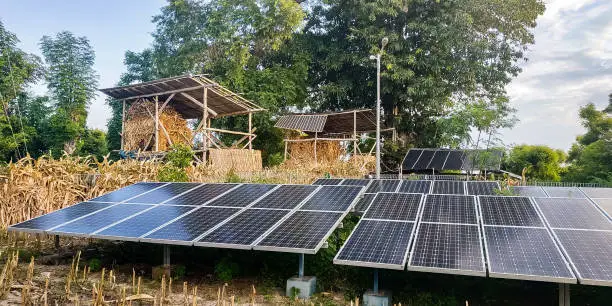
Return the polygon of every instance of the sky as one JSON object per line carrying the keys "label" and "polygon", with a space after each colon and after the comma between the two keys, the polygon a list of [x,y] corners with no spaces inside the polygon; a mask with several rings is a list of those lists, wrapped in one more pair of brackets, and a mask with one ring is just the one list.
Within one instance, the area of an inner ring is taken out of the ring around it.
{"label": "sky", "polygon": [[[501,138],[506,145],[519,144],[542,144],[565,150],[571,146],[576,136],[584,132],[578,116],[579,107],[591,101],[601,108],[607,105],[608,94],[612,92],[612,17],[612,0],[546,0],[546,13],[538,18],[535,32],[535,45],[530,46],[526,54],[529,60],[520,64],[524,71],[506,87],[512,103],[518,110],[517,116],[519,120],[513,128],[502,131]],[[151,20],[165,3],[161,0],[49,1],[0,1],[0,18],[8,30],[16,34],[21,41],[19,47],[27,52],[41,55],[38,43],[43,35],[51,35],[66,30],[88,38],[96,54],[95,69],[100,76],[99,88],[113,87],[125,69],[123,62],[125,50],[140,51],[151,44],[154,26]],[[89,109],[88,126],[105,130],[107,121],[111,115],[103,94],[100,93]],[[46,85],[41,83],[33,87],[32,91],[38,94],[46,94]]]}

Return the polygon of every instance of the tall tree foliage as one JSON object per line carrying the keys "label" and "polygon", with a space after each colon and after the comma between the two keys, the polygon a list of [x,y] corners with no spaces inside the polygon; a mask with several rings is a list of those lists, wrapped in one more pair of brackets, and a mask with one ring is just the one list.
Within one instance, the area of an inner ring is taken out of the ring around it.
{"label": "tall tree foliage", "polygon": [[556,150],[546,146],[534,145],[520,145],[512,148],[507,158],[504,162],[504,169],[516,173],[525,173],[528,179],[547,181],[559,181],[564,170],[562,166],[566,159],[565,153],[560,150]]}
{"label": "tall tree foliage", "polygon": [[577,137],[577,141],[572,147],[569,152],[569,159],[571,163],[564,179],[570,181],[603,183],[602,184],[612,185],[612,95],[609,95],[609,105],[604,110],[598,110],[594,104],[590,103],[580,109],[579,115],[582,121],[582,124],[587,130],[585,134]]}
{"label": "tall tree foliage", "polygon": [[[530,31],[535,25],[535,18],[545,10],[541,0],[518,1],[458,0],[446,1],[415,0],[411,1],[395,0],[358,1],[330,0],[316,3],[306,26],[304,37],[312,48],[313,60],[309,77],[312,105],[320,109],[340,109],[375,105],[376,68],[369,55],[379,52],[381,39],[388,36],[389,42],[382,60],[382,102],[388,122],[395,121],[396,128],[411,142],[424,146],[450,145],[439,141],[447,139],[438,135],[446,126],[438,126],[454,115],[451,111],[460,103],[466,104],[478,101],[494,104],[505,98],[504,88],[519,71],[518,62],[522,60],[525,47],[534,41]],[[458,118],[465,124],[473,123],[471,118]],[[502,110],[510,109],[505,105]]]}
{"label": "tall tree foliage", "polygon": [[16,103],[17,98],[28,86],[41,78],[44,71],[41,60],[36,56],[25,52],[19,49],[17,45],[19,41],[16,35],[6,29],[0,20],[0,104],[1,108],[0,119],[0,144],[1,148],[0,157],[3,160],[22,157],[26,152],[27,143],[30,142],[35,132],[22,118],[23,109],[20,109],[20,104]]}
{"label": "tall tree foliage", "polygon": [[65,151],[72,154],[77,148],[78,142],[85,131],[88,107],[95,95],[98,81],[98,77],[93,67],[95,55],[87,37],[78,37],[71,33],[66,31],[58,33],[55,37],[44,36],[39,43],[48,68],[46,79],[54,103],[55,113],[50,120],[49,130],[47,135],[52,149],[56,152]]}

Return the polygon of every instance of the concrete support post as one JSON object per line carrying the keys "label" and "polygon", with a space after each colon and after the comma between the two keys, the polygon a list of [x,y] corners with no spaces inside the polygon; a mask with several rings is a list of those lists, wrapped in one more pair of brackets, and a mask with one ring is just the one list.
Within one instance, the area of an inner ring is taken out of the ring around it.
{"label": "concrete support post", "polygon": [[304,276],[304,254],[299,254],[299,265],[298,276],[299,278],[303,278]]}
{"label": "concrete support post", "polygon": [[171,253],[170,246],[168,245],[164,245],[163,248],[163,263],[164,267],[168,267],[171,265],[170,256],[171,258]]}
{"label": "concrete support post", "polygon": [[60,249],[60,239],[59,235],[55,235],[54,238],[54,245],[57,251],[58,250]]}
{"label": "concrete support post", "polygon": [[570,306],[570,285],[568,284],[559,284],[559,306]]}

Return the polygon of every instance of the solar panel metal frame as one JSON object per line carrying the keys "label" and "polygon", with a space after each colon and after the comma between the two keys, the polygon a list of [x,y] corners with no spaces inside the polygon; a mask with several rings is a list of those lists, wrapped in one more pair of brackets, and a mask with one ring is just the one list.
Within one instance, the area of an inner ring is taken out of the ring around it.
{"label": "solar panel metal frame", "polygon": [[[345,265],[362,267],[375,268],[389,269],[394,270],[404,270],[406,266],[408,260],[408,256],[412,245],[414,240],[416,228],[416,222],[412,221],[385,220],[377,219],[371,219],[361,218],[351,233],[347,238],[342,246],[335,256],[333,260],[333,264]],[[408,223],[412,224],[412,229],[410,234],[408,246],[405,252],[402,265],[398,265],[382,263],[369,262],[352,260],[342,260],[337,258],[342,252],[346,246],[346,242],[350,240],[353,235],[358,227],[363,221],[368,221],[385,222]]]}
{"label": "solar panel metal frame", "polygon": [[[554,198],[560,198],[558,197],[567,198],[588,198],[588,197],[580,188],[576,187],[568,187],[548,186],[541,186],[542,190],[545,192],[547,197]],[[549,190],[555,190],[555,189],[559,190],[566,189],[575,189],[580,196],[576,197],[571,197],[552,195],[549,192]]]}
{"label": "solar panel metal frame", "polygon": [[[585,228],[575,228],[565,227],[553,226],[544,213],[544,210],[540,207],[540,203],[538,203],[538,197],[532,197],[531,199],[539,213],[540,213],[547,227],[554,231],[555,229],[574,230],[602,231],[612,231],[612,229],[607,229]],[[552,200],[556,199],[565,200],[583,200],[589,203],[584,205],[591,205],[593,209],[599,213],[603,219],[607,220],[612,226],[612,222],[607,214],[596,202],[591,199],[587,198],[573,198],[551,197],[540,197],[545,200],[545,199]]]}
{"label": "solar panel metal frame", "polygon": [[[309,254],[316,254],[321,248],[334,231],[344,219],[346,216],[363,196],[367,186],[364,186],[358,196],[354,198],[351,204],[341,215],[333,226],[332,226],[314,249],[290,248],[284,247],[262,246],[258,244],[283,223],[287,219],[298,211],[311,211],[309,210],[303,210],[299,209],[313,196],[322,189],[321,187],[314,192],[294,210],[287,215],[285,219],[280,221],[261,236],[257,240],[253,242],[253,250],[270,251],[294,253]],[[340,213],[336,211],[330,211],[333,213]],[[316,211],[319,212],[326,212],[324,211]]]}
{"label": "solar panel metal frame", "polygon": [[[193,246],[195,242],[235,217],[268,195],[281,186],[281,183],[265,193],[245,207],[226,207],[210,206],[202,205],[199,207],[219,208],[238,209],[236,212],[206,231],[190,241],[174,240],[161,239],[153,238],[144,238],[154,232],[161,229],[194,212],[195,209],[183,215],[171,220],[148,232],[139,237],[139,242],[153,243],[158,244],[176,245],[189,246]],[[225,193],[214,198],[209,201],[213,201],[219,197],[223,196]]]}
{"label": "solar panel metal frame", "polygon": [[[90,238],[110,240],[117,240],[126,241],[141,242],[145,236],[197,210],[199,207],[204,206],[222,196],[236,189],[243,184],[236,184],[236,186],[222,193],[217,196],[212,198],[203,204],[197,206],[193,206],[193,209],[162,224],[154,228],[149,231],[138,237],[133,237],[113,235],[105,235],[97,234],[117,224],[127,221],[132,218],[140,214],[135,214],[100,229],[89,235]],[[140,213],[146,213],[145,212],[182,195],[189,192],[198,187],[195,187],[191,189],[159,203]],[[167,240],[170,242],[165,244],[178,244],[171,240]],[[170,206],[186,206],[184,205],[167,205]],[[231,206],[226,208],[232,208]],[[179,245],[185,245],[184,243]]]}
{"label": "solar panel metal frame", "polygon": [[[213,227],[192,241],[194,246],[204,247],[223,248],[236,249],[251,250],[255,244],[262,240],[266,236],[274,229],[288,218],[295,211],[300,207],[322,188],[323,185],[318,185],[318,187],[314,190],[295,207],[292,209],[281,209],[259,208],[253,206],[263,199],[268,193],[252,203],[234,215]],[[264,232],[264,233],[254,240],[249,245],[243,244],[222,243],[210,242],[200,242],[198,241],[227,223],[246,211],[248,209],[271,210],[279,210],[288,211],[288,213],[286,214]],[[279,184],[277,188],[272,189],[269,193],[284,185],[296,185],[294,184]],[[308,187],[313,185],[304,185]]]}
{"label": "solar panel metal frame", "polygon": [[[543,197],[548,197],[547,193],[542,188],[541,186],[514,186],[510,187],[512,191],[516,189],[516,188],[520,188],[518,190],[522,189],[527,190],[532,189],[536,189],[540,191],[540,195]],[[538,196],[531,194],[527,195],[523,195],[519,194],[515,196],[534,197],[538,197]]]}
{"label": "solar panel metal frame", "polygon": [[[578,187],[583,194],[592,199],[612,198],[612,188],[606,187]],[[591,192],[592,191],[597,192],[597,190],[604,190],[609,191],[609,194],[606,194],[602,196]]]}
{"label": "solar panel metal frame", "polygon": [[[315,185],[332,186],[337,186],[342,184],[342,182],[346,179],[340,178],[317,178],[315,181],[310,184],[311,185]],[[334,181],[338,180],[338,183],[336,184],[326,184],[316,183],[320,181],[325,181],[328,180]]]}
{"label": "solar panel metal frame", "polygon": [[498,195],[496,194],[470,194],[469,185],[475,183],[493,183],[497,186],[497,190],[500,191],[501,191],[501,187],[499,183],[499,181],[485,181],[479,180],[477,181],[475,180],[465,181],[465,193],[468,195],[472,195],[476,196],[481,195]]}
{"label": "solar panel metal frame", "polygon": [[[335,264],[354,266],[374,268],[379,268],[397,270],[404,270],[408,261],[408,256],[410,252],[415,236],[417,225],[418,217],[422,212],[425,195],[421,194],[420,202],[419,202],[417,210],[417,217],[415,221],[397,220],[375,219],[361,218],[351,233],[347,238],[345,242],[334,257],[333,262]],[[397,265],[369,262],[349,260],[343,260],[337,259],[350,239],[356,231],[354,230],[365,220],[369,220],[381,222],[388,222],[411,223],[412,227],[407,247],[404,256],[402,266]],[[371,205],[364,211],[363,216],[367,213],[371,206]]]}
{"label": "solar panel metal frame", "polygon": [[[81,219],[96,213],[110,208],[123,203],[137,197],[162,187],[168,185],[168,183],[164,183],[160,185],[147,191],[124,200],[120,202],[101,202],[93,201],[99,203],[109,203],[108,207],[103,208],[87,214],[81,216],[55,226],[46,230],[42,230],[23,228],[16,228],[12,226],[7,227],[7,231],[22,232],[38,234],[46,233],[50,233],[50,231],[56,228],[60,227],[64,225]],[[23,223],[34,219],[39,218],[48,214],[46,214],[15,224],[15,225]],[[90,201],[83,201],[70,206],[69,207],[73,206],[77,204],[87,202],[92,202]],[[55,212],[55,211],[48,213],[49,214]],[[118,190],[114,190],[113,192]]]}
{"label": "solar panel metal frame", "polygon": [[[467,181],[451,180],[433,180],[431,184],[431,186],[430,190],[428,194],[432,194],[449,195],[469,195],[467,192]],[[435,186],[437,182],[446,183],[460,183],[463,187],[463,193],[459,194],[460,193],[434,193]]]}
{"label": "solar panel metal frame", "polygon": [[[401,179],[384,179],[380,178],[382,179],[373,179],[371,180],[372,182],[366,186],[365,193],[369,193],[388,192],[392,193],[394,192],[398,192],[399,188],[400,188],[402,181]],[[379,191],[381,190],[374,192],[366,192],[370,189],[369,188],[373,186],[376,181],[385,181],[396,181],[398,182],[397,185],[393,191]]]}
{"label": "solar panel metal frame", "polygon": [[[559,245],[559,244],[553,235],[553,231],[547,226],[543,217],[531,197],[528,198],[534,208],[544,227],[528,226],[491,225],[485,225],[482,216],[482,211],[480,205],[480,196],[476,196],[479,218],[481,221],[479,226],[481,231],[485,254],[485,259],[488,264],[490,261],[485,227],[507,227],[530,228],[542,229],[546,230],[554,245],[556,250],[560,254],[562,259],[573,278],[565,278],[541,276],[532,275],[503,273],[490,271],[490,265],[487,265],[487,275],[494,278],[513,279],[520,280],[537,281],[559,283],[576,284],[577,280],[576,276],[568,260]],[[512,197],[520,197],[518,196],[509,196]]]}
{"label": "solar panel metal frame", "polygon": [[[588,285],[603,286],[612,286],[612,280],[607,281],[601,280],[589,279],[582,277],[579,270],[576,265],[573,261],[569,252],[565,248],[563,244],[561,239],[556,234],[555,230],[559,230],[593,232],[612,232],[612,230],[590,229],[561,228],[556,228],[551,226],[548,220],[541,210],[534,198],[536,208],[541,215],[549,231],[552,235],[556,245],[560,248],[565,259],[568,261],[571,268],[570,269],[577,279],[580,284]],[[588,199],[588,195],[584,194],[588,200],[591,204],[597,204],[590,199]],[[603,217],[610,217],[599,209],[597,210],[605,216]],[[571,199],[584,199],[582,198],[568,198]],[[596,207],[596,209],[600,207]]]}
{"label": "solar panel metal frame", "polygon": [[[571,272],[577,279],[579,283],[585,285],[604,286],[608,286],[608,287],[612,286],[612,280],[608,281],[599,280],[584,278],[580,273],[580,272],[575,264],[572,260],[572,258],[567,251],[563,245],[563,244],[555,232],[555,230],[551,230],[552,234],[554,238],[555,244],[561,249],[562,253],[569,263]],[[563,228],[560,230],[576,231],[576,232],[580,231],[589,232],[612,232],[612,231],[600,230],[593,230],[575,229],[571,229]]]}
{"label": "solar panel metal frame", "polygon": [[[413,271],[437,273],[459,275],[487,277],[486,256],[483,246],[484,233],[481,229],[481,217],[479,213],[478,201],[477,196],[467,195],[468,197],[472,197],[474,200],[474,209],[476,217],[476,224],[464,223],[442,222],[428,222],[422,221],[425,203],[427,195],[424,195],[421,205],[418,217],[418,221],[416,230],[412,239],[412,245],[410,248],[410,256],[406,264],[408,271]],[[416,241],[419,231],[421,223],[444,224],[452,224],[461,225],[476,226],[478,230],[479,241],[482,267],[482,272],[465,270],[418,266],[411,266],[412,259],[415,252],[416,245]]]}

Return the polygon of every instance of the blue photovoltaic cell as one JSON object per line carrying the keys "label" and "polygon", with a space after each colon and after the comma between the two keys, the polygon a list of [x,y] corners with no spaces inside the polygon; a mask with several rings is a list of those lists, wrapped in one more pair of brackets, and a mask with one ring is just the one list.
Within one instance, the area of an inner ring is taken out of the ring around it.
{"label": "blue photovoltaic cell", "polygon": [[576,187],[551,187],[545,186],[543,187],[542,187],[549,197],[553,197],[574,198],[585,198],[586,196]]}
{"label": "blue photovoltaic cell", "polygon": [[139,195],[143,193],[166,184],[167,183],[137,183],[100,196],[89,201],[108,202],[120,202]]}
{"label": "blue photovoltaic cell", "polygon": [[344,179],[344,180],[340,185],[362,186],[367,186],[371,181],[372,180],[366,179]]}
{"label": "blue photovoltaic cell", "polygon": [[500,190],[498,182],[494,181],[466,181],[467,186],[467,190],[469,195],[497,195]]}
{"label": "blue photovoltaic cell", "polygon": [[221,196],[208,204],[206,206],[234,207],[245,207],[253,202],[277,186],[278,185],[266,184],[243,184],[237,188]]}
{"label": "blue photovoltaic cell", "polygon": [[465,182],[461,181],[434,181],[433,184],[432,194],[457,194],[461,195],[465,194]]}
{"label": "blue photovoltaic cell", "polygon": [[194,211],[155,231],[144,237],[147,240],[155,240],[191,242],[215,226],[233,215],[240,210],[236,208],[224,208],[201,206]]}
{"label": "blue photovoltaic cell", "polygon": [[408,248],[412,239],[413,222],[395,222],[376,220],[361,220],[334,259],[334,264],[341,264],[371,267],[376,267],[403,270],[407,259]]}
{"label": "blue photovoltaic cell", "polygon": [[428,166],[432,160],[436,151],[430,150],[423,150],[423,152],[420,157],[419,159],[414,166],[415,171],[416,170],[421,170],[430,169]]}
{"label": "blue photovoltaic cell", "polygon": [[418,149],[410,149],[404,158],[402,168],[406,170],[410,170],[413,169],[414,164],[417,162],[422,152],[422,150]]}
{"label": "blue photovoltaic cell", "polygon": [[445,163],[450,151],[441,149],[441,150],[436,151],[428,167],[426,168],[430,169],[434,169],[439,170],[443,169],[443,167]]}
{"label": "blue photovoltaic cell", "polygon": [[169,184],[137,197],[129,200],[128,203],[158,204],[196,187],[203,185],[198,183],[169,183]]}
{"label": "blue photovoltaic cell", "polygon": [[284,221],[256,245],[271,248],[281,248],[300,249],[314,254],[322,244],[328,233],[329,235],[344,214],[340,213],[320,212],[312,211],[297,211]]}
{"label": "blue photovoltaic cell", "polygon": [[349,210],[351,206],[362,191],[363,187],[355,186],[323,186],[299,209],[304,210],[312,210],[333,211],[337,211],[341,212]]}
{"label": "blue photovoltaic cell", "polygon": [[282,185],[267,195],[255,204],[254,207],[263,208],[292,209],[299,205],[300,203],[316,190],[320,186],[310,185]]}
{"label": "blue photovoltaic cell", "polygon": [[532,226],[543,227],[544,225],[536,210],[527,197],[486,196],[478,196],[482,214],[482,222],[486,225],[498,225],[521,226]]}
{"label": "blue photovoltaic cell", "polygon": [[418,209],[423,195],[421,194],[393,193],[379,193],[374,199],[372,203],[366,212],[363,218],[374,219],[395,220],[416,221]]}
{"label": "blue photovoltaic cell", "polygon": [[580,198],[535,198],[536,202],[551,228],[586,229],[612,230],[612,222],[595,206],[587,199]]}
{"label": "blue photovoltaic cell", "polygon": [[454,223],[473,224],[478,225],[476,211],[476,200],[474,196],[456,195],[427,195],[424,203],[421,221],[426,222]]}
{"label": "blue photovoltaic cell", "polygon": [[397,188],[401,181],[402,180],[392,179],[382,179],[378,180],[372,180],[372,182],[369,186],[365,192],[366,193],[388,192],[395,192]]}
{"label": "blue photovoltaic cell", "polygon": [[541,187],[537,186],[515,186],[510,188],[511,191],[515,194],[519,196],[534,197],[547,197],[547,195]]}
{"label": "blue photovoltaic cell", "polygon": [[430,188],[431,184],[432,181],[419,180],[402,180],[402,182],[398,191],[398,192],[411,193],[422,193],[426,194],[429,193]]}
{"label": "blue photovoltaic cell", "polygon": [[179,206],[159,205],[143,213],[121,222],[100,232],[96,233],[96,236],[130,237],[139,237],[175,218],[176,218],[194,209],[193,207],[187,206]]}
{"label": "blue photovoltaic cell", "polygon": [[18,224],[11,226],[11,228],[28,229],[41,231],[45,231],[57,226],[102,209],[107,208],[113,204],[106,203],[86,202],[82,202],[44,215],[43,215]]}
{"label": "blue photovoltaic cell", "polygon": [[354,209],[355,212],[362,213],[366,211],[372,202],[376,194],[371,194],[365,193],[362,198],[355,204]]}
{"label": "blue photovoltaic cell", "polygon": [[209,201],[224,193],[237,186],[237,184],[204,184],[199,187],[166,202],[163,204],[176,205],[188,205],[197,206],[205,204]]}
{"label": "blue photovoltaic cell", "polygon": [[339,179],[335,178],[334,179],[330,178],[319,178],[321,179],[317,179],[314,183],[313,181],[312,185],[338,185],[341,183],[343,179]]}
{"label": "blue photovoltaic cell", "polygon": [[574,230],[556,229],[554,232],[567,254],[579,277],[582,284],[612,286],[612,262],[611,258],[612,250],[612,231]]}
{"label": "blue photovoltaic cell", "polygon": [[575,283],[575,278],[546,228],[509,227],[501,226],[485,226],[485,239],[490,275],[492,277],[519,279],[527,279],[545,281],[566,282]]}
{"label": "blue photovoltaic cell", "polygon": [[52,229],[51,232],[56,234],[61,233],[86,235],[90,234],[105,227],[139,212],[152,207],[152,205],[136,204],[120,204],[95,213],[78,220],[68,223],[56,228]]}
{"label": "blue photovoltaic cell", "polygon": [[195,244],[204,246],[208,243],[236,245],[249,245],[262,235],[282,218],[290,212],[286,210],[249,209],[247,209],[201,239]]}
{"label": "blue photovoltaic cell", "polygon": [[451,150],[446,160],[443,170],[461,170],[463,167],[463,163],[465,158],[465,154],[463,151],[459,150]]}

